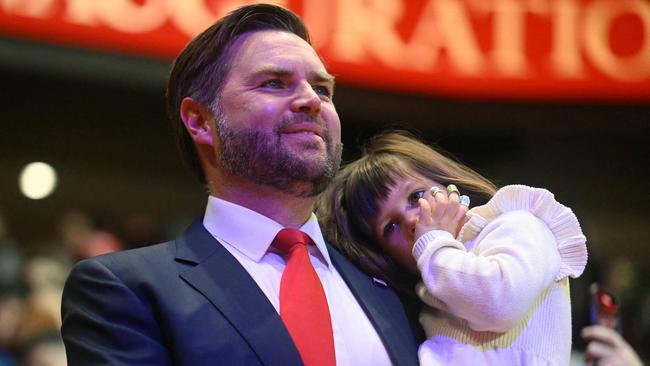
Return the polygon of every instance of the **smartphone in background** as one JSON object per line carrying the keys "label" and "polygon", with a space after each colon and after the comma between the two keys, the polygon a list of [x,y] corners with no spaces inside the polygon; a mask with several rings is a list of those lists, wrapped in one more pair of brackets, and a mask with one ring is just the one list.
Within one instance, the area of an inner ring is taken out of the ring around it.
{"label": "smartphone in background", "polygon": [[590,287],[591,298],[590,311],[589,311],[591,323],[608,327],[617,330],[620,334],[621,330],[621,326],[619,308],[616,298],[610,293],[600,287],[597,283],[593,283]]}

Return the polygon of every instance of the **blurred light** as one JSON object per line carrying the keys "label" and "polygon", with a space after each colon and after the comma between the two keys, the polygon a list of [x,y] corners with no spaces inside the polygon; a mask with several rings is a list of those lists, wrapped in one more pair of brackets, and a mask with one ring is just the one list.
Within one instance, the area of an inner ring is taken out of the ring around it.
{"label": "blurred light", "polygon": [[23,194],[29,198],[34,199],[41,199],[46,197],[52,193],[56,187],[57,183],[57,176],[55,171],[52,166],[42,162],[34,162],[25,166],[20,174],[19,183],[20,189]]}

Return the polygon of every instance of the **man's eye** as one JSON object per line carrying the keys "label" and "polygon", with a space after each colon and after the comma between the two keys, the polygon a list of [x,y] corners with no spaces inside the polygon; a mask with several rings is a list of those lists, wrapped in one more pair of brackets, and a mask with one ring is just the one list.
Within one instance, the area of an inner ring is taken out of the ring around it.
{"label": "man's eye", "polygon": [[284,84],[282,80],[276,79],[272,79],[264,82],[260,85],[263,87],[278,89],[283,88],[284,86]]}
{"label": "man's eye", "polygon": [[424,197],[425,190],[419,190],[410,194],[408,198],[408,203],[412,206],[418,205],[418,201],[419,199]]}
{"label": "man's eye", "polygon": [[394,222],[389,222],[384,228],[384,236],[386,237],[393,233],[397,228],[397,224]]}
{"label": "man's eye", "polygon": [[325,86],[319,85],[314,85],[313,88],[314,91],[318,94],[326,97],[329,98],[331,97],[331,92],[329,88]]}

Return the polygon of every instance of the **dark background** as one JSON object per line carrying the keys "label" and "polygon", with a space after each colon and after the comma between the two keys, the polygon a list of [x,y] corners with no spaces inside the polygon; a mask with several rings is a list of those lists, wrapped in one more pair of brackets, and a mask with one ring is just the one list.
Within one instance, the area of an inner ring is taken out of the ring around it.
{"label": "dark background", "polygon": [[[6,39],[0,41],[0,79],[2,122],[0,137],[0,206],[13,238],[29,253],[36,253],[44,247],[56,245],[61,217],[71,210],[81,210],[92,217],[96,227],[113,232],[129,247],[150,244],[149,240],[166,240],[171,238],[190,220],[204,211],[206,195],[178,157],[164,108],[164,90],[169,61],[140,58]],[[650,150],[650,105],[638,103],[506,101],[451,100],[444,97],[399,94],[337,85],[335,100],[342,124],[346,161],[357,157],[359,142],[387,127],[401,127],[416,132],[425,140],[442,148],[500,185],[518,183],[547,188],[555,193],[557,199],[575,211],[587,236],[590,258],[587,273],[572,286],[574,309],[578,309],[574,326],[584,324],[588,282],[601,278],[608,263],[620,256],[629,259],[642,274],[650,268],[649,154]],[[59,187],[51,196],[41,200],[31,200],[21,195],[17,183],[20,170],[31,161],[45,161],[56,168],[59,176]],[[128,218],[148,216],[157,233],[141,241],[128,235]]]}

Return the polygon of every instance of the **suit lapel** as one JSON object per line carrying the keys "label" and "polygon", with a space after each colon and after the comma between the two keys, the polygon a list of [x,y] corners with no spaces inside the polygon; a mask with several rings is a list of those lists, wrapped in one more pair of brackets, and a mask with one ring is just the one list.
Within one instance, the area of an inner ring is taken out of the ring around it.
{"label": "suit lapel", "polygon": [[345,281],[378,333],[394,365],[418,364],[416,356],[417,348],[414,349],[415,342],[413,334],[410,329],[408,320],[404,314],[403,307],[392,290],[380,282],[373,282],[372,278],[356,267],[336,250],[328,244],[328,252],[333,263]]}
{"label": "suit lapel", "polygon": [[299,355],[279,315],[255,282],[234,257],[206,231],[199,219],[177,241],[177,260],[184,262],[193,262],[197,265],[179,274],[182,278],[206,297],[229,321],[258,356],[263,365],[278,365],[301,364]]}

